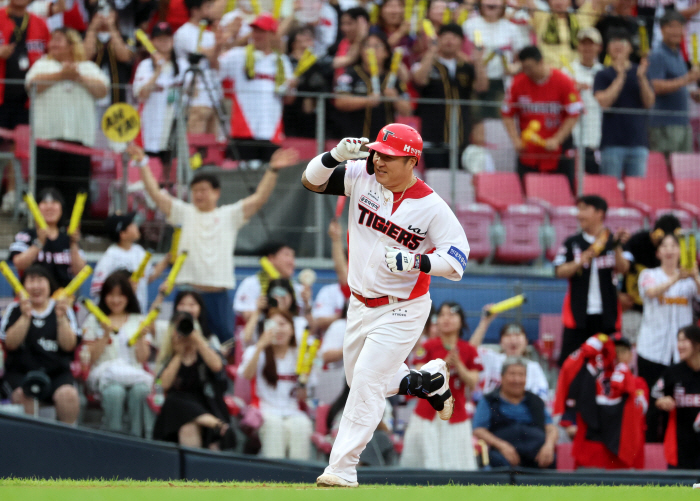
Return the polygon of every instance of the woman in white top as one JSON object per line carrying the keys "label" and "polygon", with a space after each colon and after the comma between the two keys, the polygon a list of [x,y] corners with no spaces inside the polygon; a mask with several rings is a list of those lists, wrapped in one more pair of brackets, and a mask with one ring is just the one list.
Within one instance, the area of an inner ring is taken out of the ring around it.
{"label": "woman in white top", "polygon": [[168,23],[158,22],[151,32],[151,40],[156,50],[150,57],[142,61],[137,67],[133,84],[133,91],[138,101],[141,118],[141,142],[147,155],[160,157],[166,167],[169,162],[169,144],[184,74],[188,67],[188,63],[183,59],[177,59],[175,55],[172,29]]}
{"label": "woman in white top", "polygon": [[[96,101],[106,95],[108,87],[107,77],[95,63],[87,60],[80,35],[73,29],[61,28],[53,32],[48,47],[48,54],[37,61],[27,73],[25,82],[32,100],[33,116],[32,126],[36,138],[66,141],[89,147],[94,146],[97,127],[95,107]],[[91,169],[90,153],[73,153],[38,147],[36,159],[36,193],[47,187],[54,187],[63,194],[67,207],[73,207],[76,194],[81,191],[89,192],[89,181]]]}
{"label": "woman in white top", "polygon": [[[109,317],[113,330],[105,325],[101,325],[93,315],[89,316],[83,326],[84,340],[89,346],[91,358],[91,368],[87,381],[88,389],[100,395],[104,412],[104,423],[107,430],[116,432],[127,431],[132,435],[141,437],[144,430],[146,437],[151,435],[153,416],[147,409],[146,398],[150,392],[154,377],[142,367],[150,355],[150,346],[145,336],[140,336],[133,346],[128,345],[129,340],[136,332],[143,317],[140,313],[140,307],[129,280],[129,273],[123,270],[118,270],[107,277],[100,293],[99,307]],[[125,402],[129,416],[129,430],[123,429],[123,415]]]}
{"label": "woman in white top", "polygon": [[[479,8],[480,16],[471,16],[463,25],[464,34],[474,46],[479,40],[483,48],[483,59],[485,63],[489,86],[488,90],[477,94],[477,99],[481,100],[499,102],[503,100],[506,87],[509,83],[509,77],[519,70],[513,63],[519,50],[528,44],[528,40],[524,39],[517,26],[505,17],[506,6],[504,0],[482,0]],[[500,110],[498,106],[482,108],[482,118],[500,118]]]}
{"label": "woman in white top", "polygon": [[296,370],[298,353],[295,340],[293,319],[288,312],[274,308],[269,311],[265,329],[257,343],[246,350],[239,368],[240,375],[250,380],[255,379],[255,386],[263,419],[263,423],[259,431],[262,444],[261,456],[271,458],[310,459],[311,453],[310,440],[312,432],[312,422],[300,407],[305,395],[298,387]]}
{"label": "woman in white top", "polygon": [[[497,315],[490,315],[482,314],[481,320],[468,342],[478,349],[483,370],[479,375],[477,390],[474,395],[476,399],[495,390],[501,383],[501,371],[503,363],[507,357],[521,357],[527,360],[526,383],[526,390],[538,395],[545,403],[549,402],[549,386],[542,367],[536,361],[527,359],[528,339],[523,327],[517,323],[507,323],[501,329],[499,335],[500,351],[495,351],[481,346],[488,328]],[[491,305],[487,305],[482,309],[485,313]]]}
{"label": "woman in white top", "polygon": [[[671,233],[662,239],[657,250],[657,256],[661,263],[661,267],[644,269],[639,276],[639,290],[644,310],[637,343],[637,357],[638,373],[652,389],[667,367],[680,361],[677,344],[677,333],[681,327],[691,324],[693,320],[692,299],[698,296],[700,285],[697,264],[690,270],[680,269],[679,262],[680,250],[678,238]],[[647,441],[657,441],[661,439],[658,423],[658,413],[652,397],[647,415]]]}

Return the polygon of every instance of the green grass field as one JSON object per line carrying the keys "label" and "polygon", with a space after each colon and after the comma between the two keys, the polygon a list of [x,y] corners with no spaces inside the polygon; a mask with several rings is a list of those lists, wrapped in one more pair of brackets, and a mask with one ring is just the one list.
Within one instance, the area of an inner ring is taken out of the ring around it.
{"label": "green grass field", "polygon": [[620,501],[629,499],[636,501],[660,501],[664,500],[683,501],[687,499],[700,500],[700,491],[687,487],[605,487],[583,486],[570,487],[456,486],[418,487],[368,485],[352,490],[322,489],[306,484],[240,483],[165,482],[107,481],[71,481],[0,479],[0,500],[5,501],[33,501],[37,500],[58,501],[194,501],[295,501],[299,500],[382,501],[599,501]]}

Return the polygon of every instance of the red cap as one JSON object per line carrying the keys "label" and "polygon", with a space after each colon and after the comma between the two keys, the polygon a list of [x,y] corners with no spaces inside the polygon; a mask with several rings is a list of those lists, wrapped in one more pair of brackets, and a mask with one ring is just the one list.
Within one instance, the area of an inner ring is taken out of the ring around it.
{"label": "red cap", "polygon": [[393,156],[414,156],[418,162],[421,156],[423,145],[423,141],[419,133],[413,128],[404,124],[393,123],[385,126],[380,131],[375,142],[367,144],[368,149]]}
{"label": "red cap", "polygon": [[272,32],[276,32],[278,28],[278,22],[271,14],[267,13],[263,13],[258,15],[254,21],[250,25],[251,28],[258,28],[264,31]]}

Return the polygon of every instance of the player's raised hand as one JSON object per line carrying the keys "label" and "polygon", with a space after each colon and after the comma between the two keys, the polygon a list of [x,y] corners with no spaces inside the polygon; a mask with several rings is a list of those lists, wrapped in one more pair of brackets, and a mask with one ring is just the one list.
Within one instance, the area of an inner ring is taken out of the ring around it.
{"label": "player's raised hand", "polygon": [[398,247],[386,246],[385,260],[390,271],[394,273],[407,272],[411,271],[419,267],[419,260],[416,259],[416,254],[409,252]]}
{"label": "player's raised hand", "polygon": [[367,158],[369,155],[369,151],[360,151],[362,146],[370,141],[366,138],[344,138],[339,143],[339,144],[330,151],[331,154],[336,161],[340,162],[357,159]]}

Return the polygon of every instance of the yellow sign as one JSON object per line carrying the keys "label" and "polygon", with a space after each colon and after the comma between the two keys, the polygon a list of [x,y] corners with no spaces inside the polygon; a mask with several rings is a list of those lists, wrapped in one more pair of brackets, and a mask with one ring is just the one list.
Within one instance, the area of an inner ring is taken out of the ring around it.
{"label": "yellow sign", "polygon": [[138,134],[140,129],[140,118],[137,110],[133,107],[125,103],[117,103],[110,106],[103,115],[101,125],[104,134],[110,141],[125,143],[134,140]]}

